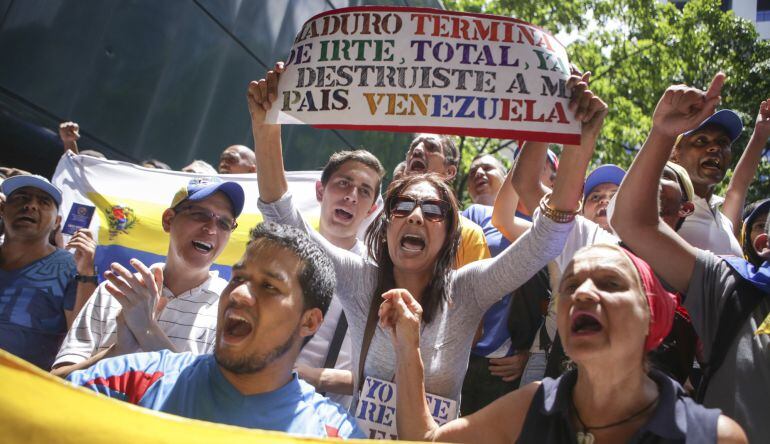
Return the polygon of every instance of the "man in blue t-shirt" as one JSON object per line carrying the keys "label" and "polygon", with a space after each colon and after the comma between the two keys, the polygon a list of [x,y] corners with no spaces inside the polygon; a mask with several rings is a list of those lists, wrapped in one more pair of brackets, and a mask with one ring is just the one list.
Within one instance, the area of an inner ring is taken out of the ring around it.
{"label": "man in blue t-shirt", "polygon": [[93,259],[95,244],[88,230],[79,230],[66,246],[76,249],[75,256],[52,245],[49,240],[62,221],[57,211],[62,199],[61,192],[46,179],[35,175],[18,175],[5,180],[0,188],[7,200],[0,204],[0,213],[5,229],[5,237],[0,249],[0,348],[16,355],[44,369],[49,370],[63,338],[79,310],[96,287]]}
{"label": "man in blue t-shirt", "polygon": [[[219,303],[214,354],[195,356],[189,353],[156,352],[125,355],[104,360],[86,370],[73,372],[67,379],[77,385],[148,408],[197,419],[245,427],[265,429],[318,437],[364,438],[354,418],[338,405],[316,393],[312,386],[299,379],[292,370],[304,339],[314,334],[320,326],[336,285],[334,270],[328,256],[303,233],[294,228],[267,222],[254,227],[244,255],[233,267],[232,278],[222,293]],[[148,271],[141,271],[142,279],[123,279],[122,284],[139,293],[145,292],[142,282],[152,282]],[[124,333],[118,323],[118,347],[130,348],[133,335]]]}

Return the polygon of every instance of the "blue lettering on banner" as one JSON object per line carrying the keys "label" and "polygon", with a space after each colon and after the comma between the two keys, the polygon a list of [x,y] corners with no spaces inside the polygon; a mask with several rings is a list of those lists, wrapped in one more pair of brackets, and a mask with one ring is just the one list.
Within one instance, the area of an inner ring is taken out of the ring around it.
{"label": "blue lettering on banner", "polygon": [[[355,412],[355,416],[359,425],[365,432],[370,439],[397,439],[396,408],[396,387],[394,383],[373,378],[368,376],[364,382]],[[457,414],[457,402],[453,400],[434,395],[427,394],[426,399],[432,416],[441,425],[455,418]]]}

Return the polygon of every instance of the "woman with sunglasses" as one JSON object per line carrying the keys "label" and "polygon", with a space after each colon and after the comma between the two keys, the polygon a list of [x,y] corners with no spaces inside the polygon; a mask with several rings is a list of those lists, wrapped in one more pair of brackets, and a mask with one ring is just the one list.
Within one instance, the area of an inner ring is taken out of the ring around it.
{"label": "woman with sunglasses", "polygon": [[[553,194],[544,198],[535,216],[532,229],[496,258],[472,263],[458,270],[451,270],[459,240],[458,221],[458,204],[452,190],[441,177],[429,174],[405,177],[392,183],[385,194],[385,207],[368,229],[366,239],[370,259],[365,259],[333,246],[312,230],[292,203],[284,175],[279,125],[265,124],[265,114],[277,95],[276,85],[282,68],[280,64],[263,79],[249,84],[248,99],[255,141],[260,195],[259,207],[265,219],[302,228],[326,249],[334,264],[338,279],[337,293],[347,316],[353,344],[354,396],[358,396],[363,379],[369,376],[387,381],[394,380],[396,356],[387,333],[376,325],[381,295],[391,289],[402,288],[409,290],[424,308],[420,350],[426,365],[426,389],[430,393],[458,401],[476,327],[487,308],[531,277],[550,260],[560,253],[579,207],[583,171],[592,157],[593,145],[566,147],[562,160],[576,168],[564,168],[557,177]],[[585,128],[600,125],[607,111],[606,104],[592,94],[579,76],[568,81],[573,97],[570,107]]]}

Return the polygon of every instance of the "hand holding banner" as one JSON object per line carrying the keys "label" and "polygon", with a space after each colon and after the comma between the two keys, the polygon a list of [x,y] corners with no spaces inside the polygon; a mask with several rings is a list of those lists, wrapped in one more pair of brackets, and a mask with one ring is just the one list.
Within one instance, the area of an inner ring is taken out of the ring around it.
{"label": "hand holding banner", "polygon": [[570,72],[566,50],[555,38],[536,26],[511,18],[419,8],[380,7],[354,7],[325,12],[308,20],[297,35],[279,83],[277,101],[267,114],[267,122],[286,124],[308,124],[322,128],[423,132],[519,139],[570,144],[580,144],[580,123],[568,108],[570,92],[566,85]]}

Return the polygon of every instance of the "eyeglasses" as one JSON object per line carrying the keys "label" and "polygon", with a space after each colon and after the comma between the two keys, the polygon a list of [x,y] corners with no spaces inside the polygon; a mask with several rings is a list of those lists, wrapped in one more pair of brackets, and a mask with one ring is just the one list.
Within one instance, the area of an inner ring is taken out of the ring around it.
{"label": "eyeglasses", "polygon": [[238,225],[236,221],[226,216],[221,216],[214,213],[201,207],[193,206],[187,206],[175,211],[178,213],[187,213],[190,218],[195,222],[208,223],[213,219],[215,220],[218,228],[224,231],[234,231]]}
{"label": "eyeglasses", "polygon": [[434,222],[439,222],[444,220],[450,210],[450,204],[442,200],[436,199],[429,199],[421,200],[402,195],[396,197],[390,207],[390,214],[394,217],[407,217],[412,213],[416,206],[420,206],[424,218]]}

